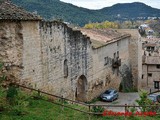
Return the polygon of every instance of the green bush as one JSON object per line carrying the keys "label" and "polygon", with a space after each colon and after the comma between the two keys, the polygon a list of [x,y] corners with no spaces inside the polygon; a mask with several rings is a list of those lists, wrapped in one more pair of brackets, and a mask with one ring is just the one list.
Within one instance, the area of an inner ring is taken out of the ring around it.
{"label": "green bush", "polygon": [[[159,105],[157,103],[153,103],[149,98],[148,100],[148,93],[146,91],[142,90],[140,93],[140,99],[135,101],[137,102],[139,106],[142,106],[140,108],[142,112],[147,112],[151,111],[154,112],[158,112],[159,111],[159,107],[156,105]],[[150,106],[151,107],[146,107],[146,106]],[[157,106],[153,106],[154,105],[155,105]]]}
{"label": "green bush", "polygon": [[100,113],[104,112],[105,109],[101,106],[93,106],[91,111],[96,113]]}
{"label": "green bush", "polygon": [[15,98],[18,94],[17,89],[15,86],[16,85],[10,84],[7,91],[6,98],[10,105],[12,105],[17,104],[15,102]]}

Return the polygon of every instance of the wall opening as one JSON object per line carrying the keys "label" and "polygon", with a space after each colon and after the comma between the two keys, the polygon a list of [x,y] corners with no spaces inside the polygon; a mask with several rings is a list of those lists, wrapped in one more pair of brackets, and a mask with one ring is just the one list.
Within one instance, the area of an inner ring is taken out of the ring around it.
{"label": "wall opening", "polygon": [[86,100],[87,86],[87,80],[85,76],[83,75],[81,75],[78,80],[77,83],[76,93],[75,94],[76,100],[83,102],[87,101]]}
{"label": "wall opening", "polygon": [[66,59],[64,62],[64,78],[67,78],[68,76],[68,61]]}

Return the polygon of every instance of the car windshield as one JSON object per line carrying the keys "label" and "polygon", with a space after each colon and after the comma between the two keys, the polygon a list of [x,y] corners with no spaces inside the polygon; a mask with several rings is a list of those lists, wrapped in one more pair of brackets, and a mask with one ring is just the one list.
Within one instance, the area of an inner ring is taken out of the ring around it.
{"label": "car windshield", "polygon": [[107,94],[111,94],[113,92],[110,90],[108,90],[104,93]]}

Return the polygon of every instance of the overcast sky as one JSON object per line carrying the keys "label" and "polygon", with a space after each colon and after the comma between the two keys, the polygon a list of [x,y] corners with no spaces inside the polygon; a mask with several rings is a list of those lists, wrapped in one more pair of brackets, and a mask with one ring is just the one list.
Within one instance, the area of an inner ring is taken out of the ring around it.
{"label": "overcast sky", "polygon": [[146,4],[155,8],[159,8],[160,10],[160,0],[59,0],[61,1],[74,4],[74,5],[90,9],[100,9],[104,7],[112,6],[113,4],[120,3],[127,3],[138,2],[142,2]]}

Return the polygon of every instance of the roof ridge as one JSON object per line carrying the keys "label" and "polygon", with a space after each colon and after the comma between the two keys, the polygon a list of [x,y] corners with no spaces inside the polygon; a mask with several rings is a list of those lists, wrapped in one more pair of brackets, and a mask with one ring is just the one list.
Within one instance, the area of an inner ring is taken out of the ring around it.
{"label": "roof ridge", "polygon": [[14,4],[9,0],[0,0],[1,4],[0,5],[0,20],[41,20],[41,17],[32,13],[27,11],[21,7],[20,7],[15,4]]}

